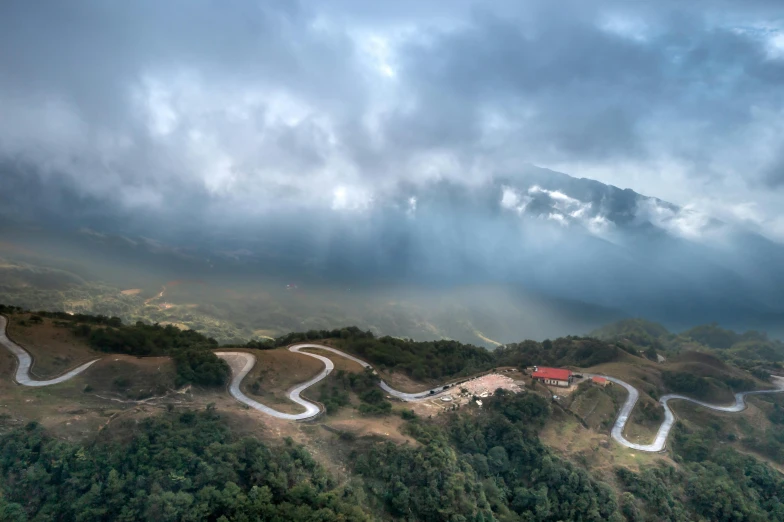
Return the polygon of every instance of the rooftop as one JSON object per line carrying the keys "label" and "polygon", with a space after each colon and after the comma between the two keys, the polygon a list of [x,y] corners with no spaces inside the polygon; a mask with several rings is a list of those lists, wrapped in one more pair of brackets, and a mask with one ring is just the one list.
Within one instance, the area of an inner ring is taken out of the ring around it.
{"label": "rooftop", "polygon": [[535,378],[551,379],[558,380],[567,381],[572,376],[572,372],[568,369],[564,369],[544,367],[537,367],[537,370],[531,375]]}

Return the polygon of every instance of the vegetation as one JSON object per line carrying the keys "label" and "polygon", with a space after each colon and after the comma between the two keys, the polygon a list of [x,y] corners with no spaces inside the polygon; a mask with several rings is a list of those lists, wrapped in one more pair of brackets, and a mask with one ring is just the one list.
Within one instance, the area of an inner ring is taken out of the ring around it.
{"label": "vegetation", "polygon": [[242,346],[251,348],[284,346],[295,343],[312,341],[322,339],[332,339],[337,341],[341,349],[354,354],[384,369],[402,372],[417,380],[433,379],[437,381],[446,377],[467,375],[492,368],[495,364],[494,355],[484,348],[449,340],[422,342],[395,338],[387,336],[378,338],[370,331],[363,331],[356,327],[348,327],[334,330],[313,330],[306,332],[294,332],[278,338],[273,342],[263,342],[253,341]]}
{"label": "vegetation", "polygon": [[618,321],[591,332],[591,336],[599,339],[615,341],[624,341],[640,347],[647,348],[662,349],[663,347],[661,340],[671,335],[666,328],[660,324],[637,318]]}
{"label": "vegetation", "polygon": [[[70,328],[76,335],[85,339],[92,348],[109,353],[120,353],[138,356],[172,356],[176,363],[178,385],[189,383],[206,386],[220,386],[226,383],[230,375],[230,369],[227,363],[215,355],[212,350],[218,346],[217,341],[192,330],[182,330],[171,325],[149,324],[138,322],[134,325],[124,325],[119,317],[109,317],[101,315],[75,314],[41,311],[30,317],[47,317],[57,321],[58,325]],[[21,309],[0,305],[0,313],[20,313]]]}
{"label": "vegetation", "polygon": [[491,352],[479,347],[454,341],[419,342],[389,337],[376,338],[372,332],[364,332],[355,326],[341,329],[312,331],[304,333],[292,333],[277,339],[273,342],[259,343],[255,341],[242,346],[249,347],[274,347],[322,339],[335,339],[341,348],[362,358],[383,369],[400,371],[417,380],[442,380],[449,377],[463,376],[491,369],[498,366],[530,366],[536,364],[590,366],[616,360],[625,349],[614,343],[610,343],[591,338],[576,337],[572,336],[540,342],[530,340],[506,345]]}
{"label": "vegetation", "polygon": [[764,430],[749,430],[741,440],[741,444],[746,448],[764,456],[780,464],[784,464],[784,421],[784,396],[777,394],[761,398],[766,402],[771,403],[769,406],[762,406],[763,403],[757,403],[768,410],[767,417],[772,425]]}
{"label": "vegetation", "polygon": [[358,521],[370,519],[351,489],[338,486],[322,467],[316,463],[305,449],[288,441],[283,447],[273,449],[253,438],[239,439],[231,435],[219,415],[209,411],[145,419],[138,425],[129,440],[81,445],[56,440],[34,422],[0,438],[0,519],[11,521],[38,520],[120,521],[141,520],[170,521],[193,520],[249,520]]}
{"label": "vegetation", "polygon": [[163,326],[158,324],[148,325],[138,322],[132,326],[107,327],[91,329],[87,324],[78,324],[74,326],[75,333],[86,337],[90,345],[97,350],[113,353],[123,353],[138,356],[153,356],[168,355],[173,357],[176,363],[178,384],[190,383],[208,386],[218,386],[226,383],[230,375],[230,369],[227,363],[215,355],[212,350],[218,346],[217,341],[190,330],[182,330],[171,325]]}
{"label": "vegetation", "polygon": [[[622,467],[615,468],[615,490],[582,468],[553,454],[537,437],[550,415],[550,403],[534,393],[513,394],[500,390],[484,401],[482,409],[470,405],[431,420],[404,409],[401,413],[406,431],[418,444],[399,444],[341,434],[340,444],[350,444],[348,463],[353,477],[341,486],[302,448],[289,441],[273,449],[255,439],[235,437],[215,411],[172,413],[117,427],[91,443],[60,442],[34,423],[0,436],[0,520],[346,520],[397,519],[405,520],[598,521],[784,520],[784,479],[768,466],[721,443],[738,440],[718,422],[692,431],[678,423],[671,442],[677,467],[661,463],[635,471]],[[349,351],[385,368],[436,379],[479,371],[501,365],[524,366],[535,364],[589,366],[617,360],[633,349],[622,341],[572,337],[542,342],[524,341],[491,352],[452,341],[424,343],[375,336],[356,328],[294,334],[261,344],[266,347],[329,337]],[[212,385],[225,382],[229,370],[211,351],[218,343],[196,332],[155,324],[124,325],[118,319],[104,316],[77,316],[41,313],[30,317],[51,317],[80,335],[97,349],[134,355],[172,355],[181,381]],[[358,410],[364,415],[387,414],[391,409],[373,372],[336,372],[320,386],[318,398],[331,414],[359,399]],[[667,388],[698,397],[720,386],[742,389],[755,383],[735,375],[704,375],[682,371],[662,371],[662,380]],[[747,434],[738,444],[780,462],[784,462],[784,430],[771,429]],[[761,409],[774,425],[784,424],[784,408],[776,401]],[[608,393],[586,384],[577,393]],[[127,388],[128,380],[118,376],[113,385]]]}
{"label": "vegetation", "polygon": [[569,336],[552,341],[546,340],[541,343],[529,340],[518,343],[511,343],[494,351],[497,366],[498,365],[525,367],[535,365],[566,366],[570,365],[587,367],[616,360],[623,351],[618,345],[591,338]]}
{"label": "vegetation", "polygon": [[608,485],[594,480],[584,471],[553,455],[539,441],[536,434],[550,414],[547,402],[534,394],[515,395],[500,391],[487,402],[487,408],[477,415],[451,413],[446,427],[418,419],[408,423],[409,431],[422,445],[417,447],[384,443],[357,450],[351,458],[355,471],[363,478],[369,495],[378,507],[397,517],[420,521],[459,520],[543,521],[576,520],[594,521],[621,520],[613,492]]}
{"label": "vegetation", "polygon": [[385,369],[400,371],[417,380],[431,379],[440,380],[446,377],[467,375],[489,369],[494,366],[494,356],[485,349],[455,341],[418,342],[387,337],[377,338],[351,338],[344,340],[341,346],[347,350]]}
{"label": "vegetation", "polygon": [[665,385],[674,392],[684,393],[697,398],[703,398],[710,389],[710,382],[706,378],[685,372],[681,372],[663,371],[662,376]]}
{"label": "vegetation", "polygon": [[360,400],[359,412],[365,415],[381,415],[391,412],[392,405],[386,400],[383,392],[378,386],[379,377],[367,368],[363,373],[354,373],[338,370],[330,383],[322,386],[318,399],[325,407],[328,414],[333,414],[343,407],[350,404],[350,392],[357,394]]}
{"label": "vegetation", "polygon": [[771,369],[784,369],[784,343],[771,339],[764,333],[753,331],[739,333],[719,327],[716,323],[697,326],[678,334],[670,333],[661,325],[640,319],[630,319],[611,324],[592,332],[590,336],[609,342],[616,342],[641,350],[646,350],[646,356],[652,359],[656,352],[661,352],[671,357],[688,350],[694,350],[712,353],[728,363],[752,373],[756,377],[766,381]]}
{"label": "vegetation", "polygon": [[784,520],[784,504],[781,499],[784,488],[784,478],[774,470],[749,456],[743,455],[732,449],[719,445],[720,431],[714,427],[692,432],[687,431],[682,424],[678,424],[673,438],[676,457],[684,463],[676,469],[663,463],[636,473],[624,468],[617,468],[616,473],[621,482],[631,495],[622,499],[622,509],[628,520],[690,521],[695,519],[717,521],[764,520]]}

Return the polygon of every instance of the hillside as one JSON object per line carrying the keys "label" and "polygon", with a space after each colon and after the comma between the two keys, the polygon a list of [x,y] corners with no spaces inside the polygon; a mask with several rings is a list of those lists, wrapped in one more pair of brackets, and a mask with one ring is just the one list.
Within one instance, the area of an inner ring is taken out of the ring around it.
{"label": "hillside", "polygon": [[[705,352],[683,352],[664,363],[655,363],[624,342],[582,337],[512,343],[494,351],[453,341],[418,342],[378,336],[355,327],[294,333],[233,348],[254,354],[259,363],[242,383],[246,393],[287,412],[285,391],[320,371],[313,360],[283,349],[291,343],[314,342],[343,349],[373,363],[389,382],[435,383],[500,367],[524,390],[518,393],[500,390],[484,399],[481,407],[470,398],[445,408],[439,399],[416,404],[391,401],[377,389],[378,376],[345,358],[334,358],[336,370],[306,395],[326,406],[326,414],[307,424],[282,421],[242,407],[222,389],[198,380],[184,387],[181,350],[209,354],[218,344],[196,332],[155,325],[124,325],[118,318],[62,313],[32,313],[5,306],[2,311],[11,319],[8,334],[34,354],[34,370],[53,376],[94,355],[103,359],[71,381],[38,390],[24,390],[10,382],[14,361],[7,353],[0,360],[0,397],[10,413],[0,421],[0,479],[23,486],[0,490],[0,510],[14,521],[46,512],[97,520],[107,517],[193,517],[198,512],[239,518],[262,513],[300,519],[317,509],[322,520],[454,519],[541,520],[647,520],[687,520],[720,516],[726,509],[765,521],[779,516],[771,491],[784,487],[784,477],[741,451],[784,465],[776,427],[781,421],[782,398],[755,400],[750,412],[725,418],[680,405],[690,418],[679,427],[667,454],[632,454],[609,439],[608,430],[626,393],[587,382],[553,402],[550,390],[532,381],[523,369],[532,363],[565,366],[620,376],[644,392],[626,436],[645,439],[656,422],[655,410],[647,404],[660,394],[678,390],[721,402],[735,390],[763,385],[749,374]],[[709,501],[709,491],[721,483],[732,490],[731,506]],[[33,493],[21,477],[31,469],[48,470]],[[62,481],[50,462],[62,462],[78,480]],[[726,486],[726,477],[751,474],[755,477]],[[141,473],[154,477],[155,483],[131,480]],[[670,492],[664,507],[659,496],[662,488]],[[175,446],[180,457],[172,460],[166,453]],[[54,498],[73,498],[71,503],[54,503]],[[112,490],[96,488],[97,483],[113,484]],[[705,422],[718,428],[706,433]]]}
{"label": "hillside", "polygon": [[667,357],[673,357],[683,352],[690,351],[708,352],[737,367],[754,372],[759,377],[763,377],[766,371],[784,368],[784,343],[758,331],[748,331],[741,333],[722,328],[715,323],[697,326],[678,333],[671,333],[661,325],[640,319],[631,319],[612,323],[594,331],[590,335],[595,338],[613,342],[620,342],[643,352],[648,356],[655,359],[656,354]]}

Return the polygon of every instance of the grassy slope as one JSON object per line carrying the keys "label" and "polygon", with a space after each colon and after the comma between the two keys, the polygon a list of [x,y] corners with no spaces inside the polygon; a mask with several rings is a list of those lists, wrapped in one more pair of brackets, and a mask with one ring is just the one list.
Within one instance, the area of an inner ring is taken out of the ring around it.
{"label": "grassy slope", "polygon": [[28,351],[33,357],[34,363],[31,371],[35,377],[42,379],[53,378],[85,362],[98,358],[104,355],[89,347],[84,340],[76,337],[69,329],[55,326],[52,319],[43,318],[43,323],[34,325],[30,323],[31,314],[18,314],[13,316],[9,322],[7,330],[9,337]]}
{"label": "grassy slope", "polygon": [[[291,388],[316,376],[324,367],[322,362],[313,358],[300,354],[293,353],[284,348],[272,350],[246,350],[256,355],[256,365],[242,382],[241,389],[248,395],[267,405],[285,413],[301,413],[305,411],[304,407],[292,402],[287,398],[286,394]],[[253,385],[258,383],[258,389]]]}

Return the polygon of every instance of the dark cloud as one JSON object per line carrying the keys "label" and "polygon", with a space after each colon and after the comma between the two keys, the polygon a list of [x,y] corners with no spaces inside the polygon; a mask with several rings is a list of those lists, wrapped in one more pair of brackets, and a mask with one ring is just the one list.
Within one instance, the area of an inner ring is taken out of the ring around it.
{"label": "dark cloud", "polygon": [[764,183],[768,186],[773,189],[781,188],[784,184],[784,146],[782,149],[764,171],[765,175],[764,179]]}
{"label": "dark cloud", "polygon": [[779,237],[772,224],[784,202],[776,154],[784,142],[780,121],[784,103],[778,92],[784,76],[784,49],[776,49],[784,8],[779,2],[660,2],[645,5],[609,0],[597,2],[477,2],[368,4],[363,2],[238,2],[190,1],[113,3],[85,0],[76,3],[5,1],[0,8],[0,102],[7,112],[0,124],[0,156],[7,162],[25,164],[24,175],[43,181],[51,198],[59,191],[105,204],[96,207],[131,220],[158,213],[173,223],[194,221],[194,216],[236,222],[290,205],[300,208],[365,209],[381,201],[405,200],[420,187],[444,179],[476,187],[521,171],[530,163],[560,167],[690,204],[729,208],[757,203],[757,226]]}

